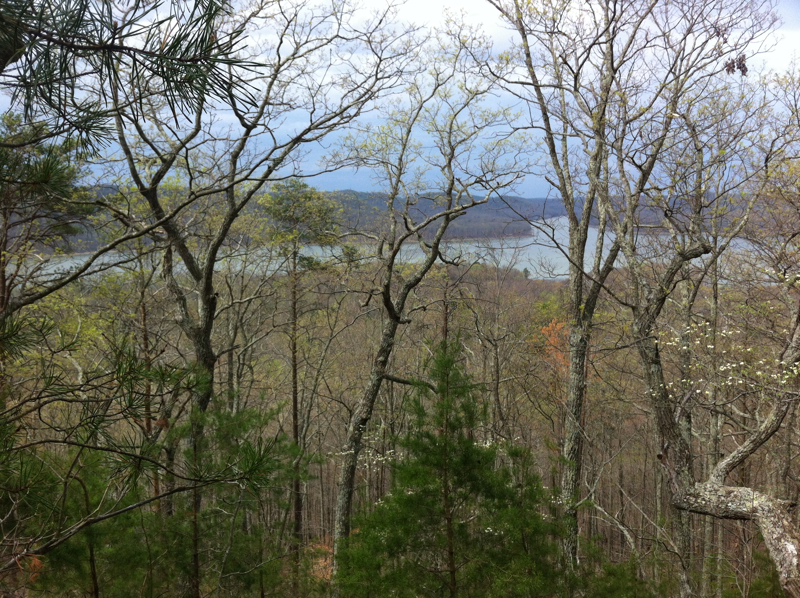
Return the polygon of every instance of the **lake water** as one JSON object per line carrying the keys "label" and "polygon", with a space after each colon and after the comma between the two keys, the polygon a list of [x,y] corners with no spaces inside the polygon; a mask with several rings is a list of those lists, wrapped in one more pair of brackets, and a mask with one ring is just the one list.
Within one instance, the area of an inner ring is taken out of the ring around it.
{"label": "lake water", "polygon": [[[450,242],[444,252],[446,258],[460,257],[464,260],[483,263],[496,266],[512,266],[520,270],[528,269],[531,278],[546,278],[559,279],[568,276],[569,262],[566,256],[569,242],[568,222],[565,216],[532,226],[532,236],[459,242]],[[594,257],[598,234],[597,227],[590,227],[587,245],[586,266],[590,268]],[[603,248],[606,252],[609,244],[607,240]]]}
{"label": "lake water", "polygon": [[[483,263],[500,267],[512,266],[520,270],[528,269],[531,278],[563,278],[567,276],[569,263],[565,255],[568,244],[568,223],[565,217],[549,220],[546,225],[540,224],[532,227],[532,236],[464,241],[450,241],[446,243],[442,252],[448,260],[469,263]],[[71,255],[53,259],[47,268],[47,272],[52,275],[60,275],[77,268],[84,262],[85,257],[80,255]],[[401,251],[401,260],[406,261],[415,261],[421,259],[423,252],[416,243],[408,242]],[[590,228],[587,249],[587,265],[592,263],[598,232],[596,228]],[[303,251],[306,255],[323,258],[337,253],[327,248],[310,246]],[[121,254],[112,252],[100,259],[99,264],[113,264],[121,259]],[[231,258],[233,263],[246,263],[240,258]],[[181,262],[176,258],[176,265]],[[258,263],[251,258],[252,263]],[[361,250],[365,254],[369,252]]]}

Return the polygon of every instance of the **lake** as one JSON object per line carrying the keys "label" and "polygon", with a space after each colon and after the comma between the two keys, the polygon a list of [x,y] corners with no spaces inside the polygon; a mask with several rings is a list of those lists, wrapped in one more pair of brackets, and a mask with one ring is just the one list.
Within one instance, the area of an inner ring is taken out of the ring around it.
{"label": "lake", "polygon": [[[528,269],[531,278],[561,279],[567,276],[569,263],[561,249],[566,251],[568,244],[568,220],[564,217],[550,219],[544,229],[541,224],[533,226],[531,236],[481,240],[447,241],[442,252],[447,260],[469,263],[481,263],[502,267],[514,267],[520,270]],[[45,270],[49,275],[62,275],[79,267],[86,260],[84,255],[68,255],[53,258]],[[416,243],[407,242],[401,253],[402,261],[415,261],[422,258],[422,251]],[[308,246],[302,251],[306,255],[321,258],[333,256],[337,252],[326,247]],[[587,265],[592,263],[598,232],[593,226],[589,231]],[[96,263],[110,265],[119,261],[123,255],[117,252],[111,252]],[[246,264],[244,258],[234,257],[225,261]],[[251,267],[257,267],[255,261],[250,257]],[[176,265],[180,263],[176,256]]]}

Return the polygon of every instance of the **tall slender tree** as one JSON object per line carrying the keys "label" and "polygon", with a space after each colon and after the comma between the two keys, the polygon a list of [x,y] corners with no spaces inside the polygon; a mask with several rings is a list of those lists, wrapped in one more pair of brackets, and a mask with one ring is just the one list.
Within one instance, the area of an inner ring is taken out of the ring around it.
{"label": "tall slender tree", "polygon": [[292,485],[293,517],[294,589],[297,590],[303,531],[303,501],[301,467],[306,449],[300,429],[308,424],[301,421],[300,382],[301,366],[299,361],[300,321],[303,297],[306,292],[303,285],[304,273],[312,269],[319,259],[302,253],[305,246],[314,245],[316,250],[334,244],[338,238],[337,206],[334,201],[301,180],[294,179],[289,181],[272,185],[267,196],[260,200],[271,223],[271,236],[285,259],[284,269],[287,278],[289,311],[288,329],[291,378],[291,435],[297,454],[294,461]]}
{"label": "tall slender tree", "polygon": [[[645,204],[645,192],[669,145],[668,140],[686,103],[705,92],[713,78],[729,70],[747,73],[746,51],[769,33],[776,22],[771,2],[711,0],[664,3],[653,0],[600,0],[585,2],[562,0],[538,4],[516,0],[487,0],[516,34],[516,45],[486,70],[530,107],[531,120],[525,124],[542,136],[542,173],[565,208],[570,240],[566,245],[559,244],[553,231],[544,224],[537,225],[559,247],[569,262],[569,373],[562,455],[561,489],[567,500],[566,510],[574,525],[564,544],[571,562],[578,561],[578,529],[577,506],[580,502],[588,357],[598,300],[620,252],[622,239],[637,235],[637,206]],[[599,232],[593,258],[589,258],[589,227],[596,222]],[[613,237],[605,231],[613,217]]]}
{"label": "tall slender tree", "polygon": [[[450,223],[471,207],[482,204],[517,181],[523,168],[518,159],[521,140],[499,130],[509,119],[508,111],[484,107],[493,94],[493,82],[475,76],[468,59],[468,51],[458,43],[470,40],[472,52],[485,52],[486,45],[470,31],[454,26],[417,56],[422,67],[406,82],[405,97],[385,106],[383,110],[385,124],[348,137],[333,158],[337,162],[371,169],[385,185],[385,218],[378,233],[363,235],[375,242],[373,285],[364,289],[364,308],[377,300],[383,321],[380,337],[374,349],[369,377],[360,398],[353,403],[344,444],[337,488],[334,559],[349,537],[359,455],[383,381],[390,375],[389,364],[399,327],[410,322],[409,315],[415,290],[444,254],[443,242]],[[407,242],[416,242],[421,252],[421,259],[407,262],[403,258],[402,251]],[[445,38],[454,43],[455,53],[444,45]],[[423,143],[432,149],[425,152]]]}

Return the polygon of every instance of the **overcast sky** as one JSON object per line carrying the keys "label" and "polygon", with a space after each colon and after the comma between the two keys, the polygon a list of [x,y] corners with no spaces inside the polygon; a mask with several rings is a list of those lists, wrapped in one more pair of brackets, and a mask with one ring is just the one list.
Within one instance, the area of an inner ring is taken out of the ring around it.
{"label": "overcast sky", "polygon": [[[454,13],[463,12],[470,22],[480,25],[497,41],[501,43],[511,38],[513,34],[502,26],[497,16],[497,11],[484,0],[405,0],[401,13],[402,18],[420,25],[433,25],[440,21],[447,10]],[[776,50],[769,58],[769,66],[774,70],[781,70],[787,67],[793,54],[800,54],[800,0],[777,0],[778,11],[783,23],[775,38],[777,45]]]}
{"label": "overcast sky", "polygon": [[776,70],[783,70],[788,66],[792,56],[800,56],[800,0],[780,0],[778,6],[783,23],[778,35],[778,46],[773,59],[776,65],[772,67]]}
{"label": "overcast sky", "polygon": [[[479,26],[495,40],[496,47],[504,47],[513,37],[513,33],[502,25],[494,8],[490,6],[486,0],[406,0],[400,11],[400,19],[419,25],[433,26],[442,21],[446,11],[464,14],[468,22]],[[784,71],[789,67],[794,57],[800,57],[800,0],[777,0],[779,13],[783,23],[774,35],[775,49],[763,58],[765,67],[774,71]],[[310,183],[325,190],[353,189],[363,191],[374,189],[371,175],[367,172],[342,171],[314,178]],[[543,181],[529,177],[517,190],[517,194],[528,197],[541,197],[547,195],[548,187]],[[312,163],[322,155],[322,149],[312,152],[308,159],[309,171],[315,167]],[[7,109],[8,99],[5,94],[0,94],[0,110]],[[369,6],[371,0],[362,0],[364,6]]]}
{"label": "overcast sky", "polygon": [[[479,25],[501,46],[513,37],[513,33],[502,26],[495,9],[484,0],[406,0],[400,14],[402,19],[420,25],[434,25],[441,21],[446,10],[454,13],[463,12],[469,22]],[[775,49],[763,57],[764,63],[768,70],[779,71],[786,70],[791,64],[793,57],[800,57],[800,0],[778,0],[778,11],[782,21],[781,27],[774,35]],[[348,171],[329,174],[313,179],[312,184],[324,190],[353,189],[362,191],[372,189],[372,183],[369,173]],[[541,197],[547,195],[549,188],[543,181],[529,177],[517,190],[517,194],[526,197]]]}

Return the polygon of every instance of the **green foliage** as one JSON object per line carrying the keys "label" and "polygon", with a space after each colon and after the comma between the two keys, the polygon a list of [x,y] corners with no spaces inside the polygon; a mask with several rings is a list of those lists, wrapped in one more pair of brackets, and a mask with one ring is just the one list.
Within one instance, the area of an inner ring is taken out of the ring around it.
{"label": "green foliage", "polygon": [[73,160],[73,148],[68,144],[32,144],[33,140],[42,135],[43,131],[37,127],[24,125],[20,116],[9,113],[0,118],[0,202],[5,246],[1,248],[12,255],[26,257],[30,251],[46,247],[50,248],[62,246],[79,230],[78,224],[88,213],[87,202],[74,200],[80,199],[76,187],[79,171]]}
{"label": "green foliage", "polygon": [[[0,70],[5,88],[12,92],[12,105],[21,107],[27,120],[42,119],[55,133],[69,135],[94,148],[105,143],[112,134],[112,88],[134,111],[146,107],[147,90],[156,90],[173,112],[196,110],[210,97],[227,97],[232,91],[242,99],[245,95],[235,70],[253,65],[233,56],[244,32],[239,28],[227,32],[223,25],[229,9],[228,3],[205,0],[188,9],[180,3],[164,2],[138,3],[119,11],[107,3],[90,0],[48,0],[38,3],[21,0],[5,0],[0,6]],[[128,73],[136,88],[128,89],[122,82],[120,73]]]}
{"label": "green foliage", "polygon": [[[785,598],[786,595],[781,587],[779,577],[774,564],[766,551],[753,548],[751,553],[752,563],[752,580],[749,587],[748,598]],[[723,598],[734,598],[742,595],[741,586],[732,584],[729,588],[724,588]],[[726,579],[736,579],[731,576],[726,576]]]}
{"label": "green foliage", "polygon": [[42,321],[34,318],[12,315],[0,320],[0,361],[7,359],[19,359],[49,333],[52,329],[52,323],[48,321]]}
{"label": "green foliage", "polygon": [[398,441],[406,455],[394,464],[394,487],[371,512],[360,519],[344,553],[340,581],[343,595],[355,597],[495,596],[500,597],[570,597],[577,589],[590,598],[643,598],[653,596],[630,564],[610,565],[597,554],[589,554],[581,569],[572,574],[562,570],[558,542],[562,529],[551,503],[557,498],[544,490],[534,471],[532,455],[527,449],[480,439],[487,414],[478,388],[461,367],[457,344],[440,348],[429,367],[430,385],[419,383],[417,395],[411,405],[412,429]]}
{"label": "green foliage", "polygon": [[[212,408],[202,417],[211,433],[208,451],[213,456],[202,471],[187,472],[202,477],[200,487],[204,489],[205,507],[197,517],[198,534],[202,541],[203,587],[218,588],[221,596],[255,595],[265,578],[272,587],[279,583],[281,543],[270,540],[280,533],[262,523],[260,514],[264,504],[280,504],[280,492],[291,473],[292,450],[281,437],[269,437],[265,432],[274,414],[247,409],[235,414]],[[61,595],[72,592],[113,597],[186,595],[193,566],[194,550],[193,492],[183,492],[90,526],[41,558],[44,567],[27,581],[30,590]],[[112,449],[122,448],[119,441],[104,451],[92,451],[88,447],[72,448],[59,456],[43,450],[35,458],[27,453],[13,453],[0,461],[0,508],[11,509],[10,501],[15,501],[14,512],[20,520],[20,530],[34,530],[44,522],[64,528],[91,515],[136,504],[153,495],[154,468]],[[188,430],[171,430],[166,441],[186,434]],[[162,470],[162,492],[168,479]],[[160,449],[147,455],[158,460]],[[65,480],[59,477],[64,471],[70,472]]]}
{"label": "green foliage", "polygon": [[4,197],[13,189],[23,194],[30,194],[54,196],[65,196],[71,192],[75,173],[71,165],[63,160],[68,146],[35,144],[31,142],[46,132],[37,127],[24,125],[20,116],[12,113],[5,113],[0,120],[0,137],[3,143],[0,147],[0,188]]}
{"label": "green foliage", "polygon": [[530,454],[520,449],[509,449],[501,461],[501,446],[480,440],[477,436],[486,413],[478,397],[478,389],[458,365],[458,349],[450,345],[439,350],[429,370],[434,392],[421,385],[412,407],[414,424],[410,432],[399,441],[407,455],[396,464],[394,488],[369,515],[363,518],[349,543],[341,580],[345,596],[441,596],[451,586],[454,577],[459,596],[511,596],[542,595],[561,586],[556,570],[557,554],[554,540],[559,530],[549,513],[546,494],[530,468]]}
{"label": "green foliage", "polygon": [[259,201],[271,223],[271,235],[275,243],[288,246],[291,252],[297,252],[302,247],[309,244],[322,245],[332,245],[338,240],[338,216],[341,210],[335,201],[299,179],[292,179],[286,182],[273,184],[269,193]]}
{"label": "green foliage", "polygon": [[[184,594],[193,568],[193,478],[203,492],[204,503],[196,524],[201,543],[204,587],[221,587],[221,595],[253,595],[264,578],[277,577],[280,567],[262,568],[260,563],[273,561],[282,549],[280,542],[262,541],[280,534],[260,519],[264,504],[279,505],[294,455],[275,425],[275,411],[258,407],[228,411],[223,401],[213,401],[206,413],[156,422],[162,403],[190,396],[193,390],[209,383],[201,372],[140,358],[129,334],[111,339],[87,323],[81,331],[92,335],[69,344],[70,355],[82,360],[84,351],[103,356],[94,366],[84,365],[81,381],[69,376],[70,360],[64,363],[55,356],[45,365],[43,357],[26,367],[47,367],[48,374],[40,379],[37,396],[46,398],[37,427],[25,414],[35,400],[12,389],[0,428],[0,508],[4,515],[5,559],[29,546],[40,547],[52,538],[67,537],[66,542],[37,556],[21,558],[25,572],[34,561],[39,570],[21,580],[34,594],[95,595],[95,584],[103,596],[156,596]],[[208,457],[196,469],[192,462],[189,436],[195,419],[206,428]],[[138,504],[131,512],[116,514],[69,537],[75,527],[99,515],[111,514]],[[154,502],[144,502],[176,485],[185,490]],[[57,340],[68,327],[63,323],[49,334]],[[53,441],[29,445],[32,434]],[[28,544],[11,545],[10,538],[30,539]],[[147,419],[152,423],[152,433],[144,433]]]}

